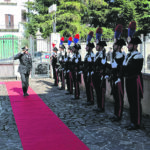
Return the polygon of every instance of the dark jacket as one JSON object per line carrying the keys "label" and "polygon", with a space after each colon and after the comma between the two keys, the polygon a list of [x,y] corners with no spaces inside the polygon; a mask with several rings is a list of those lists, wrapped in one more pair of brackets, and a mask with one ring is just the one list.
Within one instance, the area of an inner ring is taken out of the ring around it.
{"label": "dark jacket", "polygon": [[18,53],[14,58],[14,60],[19,59],[20,63],[18,70],[19,73],[20,71],[20,74],[27,74],[28,73],[29,74],[32,68],[32,58],[30,53],[26,54],[25,53],[21,54],[23,53]]}

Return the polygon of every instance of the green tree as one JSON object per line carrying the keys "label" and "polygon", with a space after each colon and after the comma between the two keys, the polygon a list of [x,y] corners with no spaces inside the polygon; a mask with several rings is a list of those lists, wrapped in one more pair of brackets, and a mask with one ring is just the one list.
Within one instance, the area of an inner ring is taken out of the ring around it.
{"label": "green tree", "polygon": [[135,20],[135,15],[136,13],[134,9],[135,7],[133,3],[128,1],[129,0],[115,0],[113,4],[112,2],[109,6],[109,13],[107,14],[107,18],[106,25],[108,28],[112,28],[114,32],[116,26],[119,24],[122,24],[123,26],[123,32],[121,36],[125,38],[126,36],[127,38],[127,32],[128,26],[131,21]]}
{"label": "green tree", "polygon": [[28,7],[29,13],[28,11],[27,15],[29,19],[30,20],[26,23],[25,24],[26,30],[26,34],[27,38],[31,33],[35,37],[38,30],[39,29],[42,34],[43,39],[44,38],[48,37],[50,33],[51,33],[53,29],[52,27],[53,19],[53,15],[48,14],[48,8],[52,5],[54,1],[50,0],[37,0],[34,2],[27,2],[26,5],[27,9]]}
{"label": "green tree", "polygon": [[123,30],[122,37],[127,38],[127,31],[129,23],[134,20],[137,22],[136,34],[144,33],[145,36],[150,30],[149,26],[150,22],[150,4],[149,6],[150,1],[146,0],[115,0],[112,2],[109,0],[54,0],[35,0],[35,2],[27,2],[27,8],[29,9],[29,13],[27,13],[29,20],[25,25],[26,29],[26,35],[31,34],[35,36],[38,28],[42,34],[43,39],[44,38],[48,37],[51,32],[53,32],[53,28],[54,14],[49,14],[48,9],[52,4],[56,3],[57,5],[56,20],[57,24],[56,29],[62,36],[66,37],[73,36],[79,32],[81,38],[85,40],[89,32],[92,31],[95,33],[97,27],[103,27],[103,38],[112,38],[114,33],[115,27],[119,24],[123,24]]}
{"label": "green tree", "polygon": [[148,32],[149,34],[150,30],[150,25],[149,27],[150,23],[150,1],[146,0],[134,0],[133,2],[135,6],[136,13],[137,29],[137,35],[142,34],[144,34],[146,36]]}

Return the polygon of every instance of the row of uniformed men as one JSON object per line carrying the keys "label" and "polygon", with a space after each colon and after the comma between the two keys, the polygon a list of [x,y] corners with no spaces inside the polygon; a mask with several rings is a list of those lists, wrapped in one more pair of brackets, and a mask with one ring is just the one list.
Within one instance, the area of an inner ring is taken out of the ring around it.
{"label": "row of uniformed men", "polygon": [[[122,47],[126,45],[125,41],[122,39],[116,39],[113,45],[113,52],[111,58],[111,62],[110,64],[107,62],[105,48],[107,45],[105,41],[98,40],[96,44],[96,48],[97,52],[96,55],[93,53],[94,43],[90,42],[86,43],[86,49],[87,53],[82,63],[81,59],[81,55],[79,53],[81,46],[76,43],[73,47],[69,46],[68,51],[68,55],[65,56],[65,50],[64,52],[65,47],[63,44],[59,46],[60,54],[57,58],[60,64],[57,64],[56,57],[53,60],[53,67],[54,71],[55,85],[58,85],[58,78],[59,80],[58,73],[59,73],[61,80],[61,90],[65,88],[65,73],[66,75],[67,86],[68,94],[73,94],[73,84],[75,89],[75,95],[74,99],[79,99],[80,94],[79,85],[81,81],[81,73],[83,73],[84,81],[86,89],[87,101],[87,105],[94,105],[94,100],[93,89],[95,88],[97,103],[97,108],[92,110],[99,112],[105,112],[105,103],[106,81],[107,77],[111,83],[112,93],[115,102],[114,105],[114,116],[110,117],[111,121],[120,121],[122,117],[124,100],[123,102],[124,94],[124,76],[125,80],[126,90],[130,107],[130,113],[131,123],[127,127],[128,130],[132,130],[139,129],[141,124],[141,118],[142,112],[141,99],[143,96],[143,85],[142,76],[141,72],[143,64],[143,57],[140,52],[138,52],[137,48],[138,44],[141,44],[141,40],[137,37],[135,38],[131,37],[127,47],[129,52],[126,56],[121,52]],[[53,51],[57,51],[56,46]]]}

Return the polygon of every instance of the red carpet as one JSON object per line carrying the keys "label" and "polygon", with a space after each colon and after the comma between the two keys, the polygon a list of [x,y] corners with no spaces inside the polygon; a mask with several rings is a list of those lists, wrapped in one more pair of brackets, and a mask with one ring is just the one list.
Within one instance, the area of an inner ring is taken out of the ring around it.
{"label": "red carpet", "polygon": [[18,129],[23,148],[25,150],[89,150],[87,146],[81,141],[77,138],[77,137],[65,124],[55,115],[35,92],[29,87],[29,88],[28,92],[30,96],[26,97],[23,97],[22,89],[21,86],[21,82],[5,82],[10,100],[13,112]]}

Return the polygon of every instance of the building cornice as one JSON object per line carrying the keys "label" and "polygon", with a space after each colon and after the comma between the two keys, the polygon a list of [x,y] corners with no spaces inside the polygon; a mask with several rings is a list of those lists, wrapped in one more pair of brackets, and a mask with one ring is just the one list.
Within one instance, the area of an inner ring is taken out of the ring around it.
{"label": "building cornice", "polygon": [[0,5],[13,5],[13,6],[18,4],[16,3],[8,3],[0,2]]}

